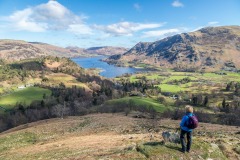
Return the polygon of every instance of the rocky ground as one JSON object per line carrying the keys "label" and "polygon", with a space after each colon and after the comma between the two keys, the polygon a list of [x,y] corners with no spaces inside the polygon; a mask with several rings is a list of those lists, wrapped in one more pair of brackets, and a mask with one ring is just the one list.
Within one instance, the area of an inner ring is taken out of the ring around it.
{"label": "rocky ground", "polygon": [[7,160],[22,159],[69,159],[73,160],[78,159],[157,159],[176,159],[187,159],[191,160],[200,159],[216,160],[227,159],[240,159],[240,128],[233,126],[225,126],[212,124],[200,123],[199,128],[194,131],[192,151],[184,154],[179,151],[180,144],[164,143],[161,135],[163,131],[170,131],[175,132],[180,122],[168,119],[156,120],[141,118],[134,118],[139,113],[133,113],[127,116],[123,114],[97,114],[78,117],[68,117],[64,119],[55,119],[45,120],[20,126],[0,134],[0,159]]}

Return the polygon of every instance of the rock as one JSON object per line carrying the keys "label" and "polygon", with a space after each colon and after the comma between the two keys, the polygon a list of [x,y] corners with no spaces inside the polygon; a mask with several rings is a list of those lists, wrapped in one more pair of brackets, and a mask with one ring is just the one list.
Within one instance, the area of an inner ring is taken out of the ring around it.
{"label": "rock", "polygon": [[164,140],[164,143],[169,142],[174,143],[178,143],[176,144],[180,143],[180,137],[178,133],[168,132],[170,131],[166,131],[162,133],[162,136]]}
{"label": "rock", "polygon": [[198,157],[200,160],[204,160],[199,154]]}

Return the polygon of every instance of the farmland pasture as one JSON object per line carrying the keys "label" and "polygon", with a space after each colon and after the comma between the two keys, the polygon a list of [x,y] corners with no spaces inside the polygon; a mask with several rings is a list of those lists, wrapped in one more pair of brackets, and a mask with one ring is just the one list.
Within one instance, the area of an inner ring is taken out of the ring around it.
{"label": "farmland pasture", "polygon": [[165,92],[169,92],[176,93],[182,91],[186,90],[184,89],[186,88],[179,86],[181,85],[177,85],[163,84],[159,84],[161,85],[156,85],[161,88],[161,91]]}
{"label": "farmland pasture", "polygon": [[88,86],[85,84],[77,81],[76,78],[70,75],[69,75],[62,73],[53,73],[55,74],[51,74],[45,77],[49,78],[48,79],[48,82],[46,83],[51,84],[56,84],[54,85],[62,83],[67,87],[77,86],[78,87],[83,87],[88,90],[89,90]]}
{"label": "farmland pasture", "polygon": [[[212,89],[213,90],[217,90],[216,89],[220,90],[224,88],[228,82],[233,81],[240,82],[240,73],[224,72],[227,75],[223,75],[215,73],[202,73],[204,74],[199,73],[181,72],[168,71],[166,72],[162,72],[144,73],[140,73],[129,76],[131,77],[126,77],[116,78],[116,80],[127,79],[131,82],[135,82],[144,79],[143,76],[147,80],[155,81],[159,81],[160,82],[156,86],[160,87],[163,92],[171,92],[175,93],[183,91],[189,91],[193,93],[197,93],[201,92],[210,93]],[[170,84],[174,81],[180,81],[184,79],[185,78],[191,79],[190,80],[190,82],[186,83]]]}
{"label": "farmland pasture", "polygon": [[51,93],[51,91],[50,90],[38,87],[29,87],[24,89],[16,91],[8,95],[7,95],[0,97],[0,106],[4,107],[5,108],[10,108],[14,107],[14,105],[18,102],[26,103],[26,105],[29,105],[32,101],[37,100],[42,100],[43,98],[43,94],[46,94],[48,97]]}
{"label": "farmland pasture", "polygon": [[151,98],[141,97],[133,96],[135,97],[126,97],[118,99],[110,100],[106,102],[106,104],[111,105],[126,105],[124,106],[128,105],[128,104],[131,100],[133,104],[137,106],[153,107],[157,112],[163,112],[171,107],[167,107],[155,100]]}
{"label": "farmland pasture", "polygon": [[[227,91],[226,88],[227,84],[232,81],[235,82],[240,82],[240,73],[226,72],[210,73],[180,72],[168,71],[161,72],[159,71],[155,72],[139,73],[136,74],[123,76],[116,79],[116,81],[129,82],[135,83],[135,82],[139,81],[143,83],[153,84],[156,88],[156,86],[160,88],[162,93],[157,96],[164,96],[165,99],[170,97],[173,95],[180,95],[181,99],[188,101],[193,95],[198,96],[202,96],[203,100],[206,96],[209,98],[207,107],[212,106],[221,107],[223,99],[227,97],[228,103],[232,102],[231,96],[233,96],[232,92]],[[204,110],[207,110],[206,106],[200,105],[198,107]],[[151,92],[147,92],[146,95],[152,97]],[[156,94],[154,98],[157,98]]]}

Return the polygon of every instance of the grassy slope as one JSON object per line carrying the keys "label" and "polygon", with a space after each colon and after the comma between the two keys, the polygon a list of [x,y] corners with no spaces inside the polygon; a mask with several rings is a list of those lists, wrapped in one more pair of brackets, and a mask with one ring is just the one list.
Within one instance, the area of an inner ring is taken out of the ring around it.
{"label": "grassy slope", "polygon": [[56,84],[65,83],[63,84],[67,87],[71,87],[70,88],[75,85],[79,87],[83,87],[88,90],[90,90],[86,84],[82,83],[77,81],[76,78],[70,75],[62,73],[53,73],[55,74],[51,74],[47,76],[45,76],[49,79],[47,83],[51,84],[55,84],[56,86]]}
{"label": "grassy slope", "polygon": [[[24,84],[14,84],[16,85],[9,86],[7,87],[11,88],[12,93],[6,96],[4,96],[0,97],[0,106],[6,107],[9,108],[13,107],[17,102],[23,102],[27,104],[30,104],[32,101],[37,100],[41,100],[44,93],[45,93],[48,95],[52,94],[51,93],[51,91],[49,90],[36,87],[31,87],[21,90],[20,91],[17,87]],[[47,75],[48,81],[44,83],[49,86],[53,85],[57,85],[61,83],[64,83],[65,86],[70,88],[74,85],[76,85],[78,87],[83,87],[87,90],[90,90],[88,86],[85,84],[77,81],[75,77],[62,73],[54,73]],[[41,79],[37,78],[33,79],[31,79],[26,82],[26,84],[32,84],[41,82]],[[3,90],[4,89],[0,87],[0,94]],[[3,87],[6,87],[4,83]]]}
{"label": "grassy slope", "polygon": [[165,92],[169,92],[176,93],[182,91],[186,90],[185,89],[178,85],[172,85],[166,84],[162,84],[160,85],[156,85],[161,88],[161,91]]}
{"label": "grassy slope", "polygon": [[161,104],[155,100],[150,98],[136,97],[126,97],[124,98],[117,99],[111,100],[106,102],[106,104],[119,105],[127,105],[131,99],[132,101],[135,105],[148,106],[154,107],[155,110],[159,112],[162,112],[169,108],[166,107],[162,104]]}
{"label": "grassy slope", "polygon": [[[179,125],[179,121],[167,120],[157,121],[155,128],[149,131],[149,127],[152,126],[152,121],[145,119],[138,119],[116,114],[98,114],[79,117],[69,117],[65,119],[53,119],[30,123],[11,130],[10,133],[6,133],[0,134],[0,159],[9,160],[21,159],[21,160],[44,159],[111,159],[166,159],[170,160],[185,159],[211,159],[215,160],[236,159],[240,156],[233,150],[239,141],[239,135],[235,134],[240,129],[233,126],[225,126],[201,123],[196,133],[194,131],[192,151],[188,154],[182,154],[179,150],[181,145],[168,143],[164,145],[162,141],[161,133],[166,130],[175,131],[175,126]],[[206,134],[197,134],[198,130]],[[151,134],[154,137],[151,139]],[[156,133],[154,129],[158,130]]]}
{"label": "grassy slope", "polygon": [[27,87],[29,88],[22,89],[5,96],[0,97],[0,106],[7,107],[12,107],[18,102],[23,102],[27,104],[30,104],[32,101],[37,100],[41,100],[43,98],[43,94],[50,95],[51,93],[51,91],[50,90],[37,87]]}

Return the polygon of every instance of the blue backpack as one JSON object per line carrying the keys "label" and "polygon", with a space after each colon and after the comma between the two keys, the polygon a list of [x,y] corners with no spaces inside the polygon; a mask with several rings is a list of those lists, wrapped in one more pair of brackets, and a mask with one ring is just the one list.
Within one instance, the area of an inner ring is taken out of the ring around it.
{"label": "blue backpack", "polygon": [[189,117],[185,124],[185,126],[189,128],[190,129],[194,129],[198,127],[198,121],[197,117],[193,114],[192,116],[187,116]]}

